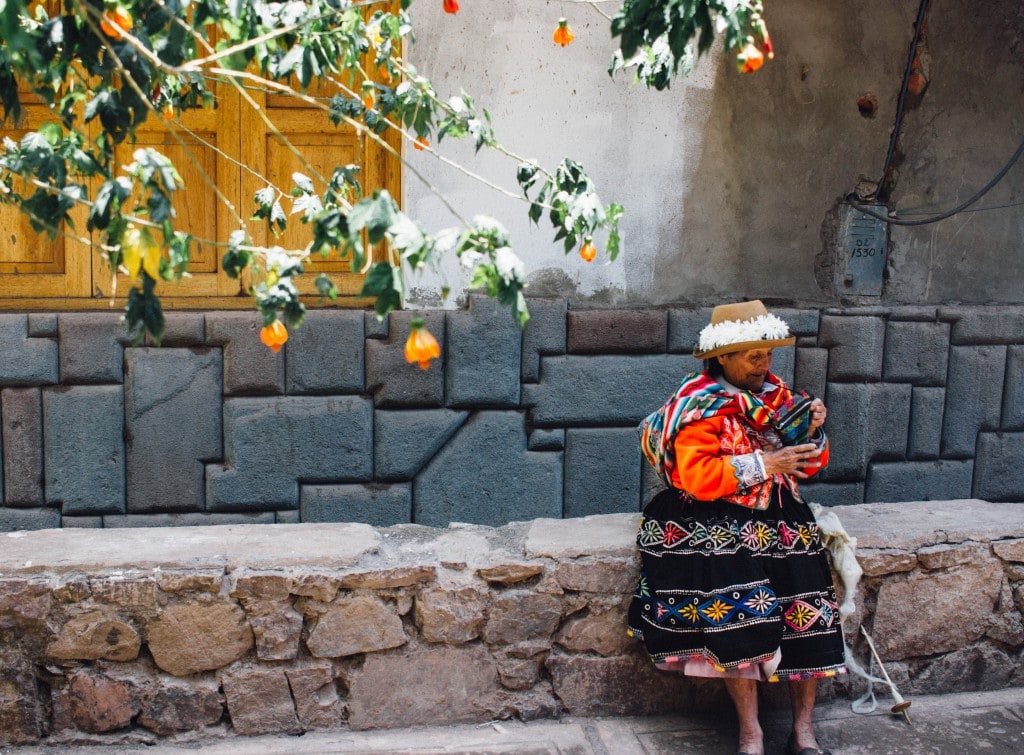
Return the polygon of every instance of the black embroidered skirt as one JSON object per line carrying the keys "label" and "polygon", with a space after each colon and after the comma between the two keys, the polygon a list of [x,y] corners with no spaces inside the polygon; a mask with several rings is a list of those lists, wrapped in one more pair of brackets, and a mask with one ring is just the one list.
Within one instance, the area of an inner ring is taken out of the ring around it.
{"label": "black embroidered skirt", "polygon": [[844,671],[844,646],[836,595],[826,553],[814,518],[806,504],[796,499],[789,490],[776,485],[769,508],[760,512],[722,501],[690,501],[672,489],[658,494],[645,509],[637,538],[642,564],[641,576],[629,610],[629,634],[643,641],[653,661],[669,665],[703,658],[719,671],[730,671],[770,660],[781,650],[781,661],[771,680],[831,676]]}

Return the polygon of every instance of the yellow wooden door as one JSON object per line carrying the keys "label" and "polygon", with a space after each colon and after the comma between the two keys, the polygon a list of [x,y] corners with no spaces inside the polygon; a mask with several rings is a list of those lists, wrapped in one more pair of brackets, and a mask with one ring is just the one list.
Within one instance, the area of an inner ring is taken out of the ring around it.
{"label": "yellow wooden door", "polygon": [[[289,190],[294,171],[310,176],[321,193],[325,185],[316,177],[329,178],[334,165],[358,164],[362,186],[386,188],[397,201],[401,201],[400,138],[392,129],[378,138],[348,125],[332,126],[323,106],[340,89],[326,81],[309,94],[315,105],[247,83],[245,98],[230,84],[217,84],[215,109],[187,112],[173,122],[153,114],[138,134],[137,144],[119,146],[118,160],[129,164],[134,149],[151,146],[166,154],[178,169],[186,188],[175,198],[175,227],[205,241],[193,246],[188,277],[179,282],[161,282],[156,291],[167,309],[252,307],[243,281],[229,279],[219,268],[230,232],[245,226],[256,244],[304,249],[310,237],[310,228],[291,215],[288,229],[280,238],[271,237],[262,221],[251,221],[254,193],[270,184]],[[122,274],[114,275],[86,229],[86,209],[75,210],[75,229],[52,241],[33,232],[25,215],[15,208],[0,205],[0,309],[65,309],[122,306],[132,282]],[[348,261],[316,257],[299,280],[301,293],[311,300],[316,299],[314,281],[318,273],[326,272],[337,285],[343,304],[360,305],[367,303],[358,297],[363,277]],[[51,117],[43,105],[28,105],[24,124],[0,124],[0,135],[16,139]],[[291,203],[286,196],[283,206],[289,211]]]}

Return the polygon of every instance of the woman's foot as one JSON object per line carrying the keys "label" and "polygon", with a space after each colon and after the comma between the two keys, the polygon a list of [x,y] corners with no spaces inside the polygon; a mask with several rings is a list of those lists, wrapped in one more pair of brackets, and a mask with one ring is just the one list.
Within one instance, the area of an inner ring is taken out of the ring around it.
{"label": "woman's foot", "polygon": [[745,731],[741,728],[737,750],[737,755],[764,755],[764,750],[763,733],[758,727],[757,731]]}
{"label": "woman's foot", "polygon": [[787,742],[786,751],[792,755],[832,755],[829,751],[821,750],[814,735],[813,729],[800,730],[794,729]]}

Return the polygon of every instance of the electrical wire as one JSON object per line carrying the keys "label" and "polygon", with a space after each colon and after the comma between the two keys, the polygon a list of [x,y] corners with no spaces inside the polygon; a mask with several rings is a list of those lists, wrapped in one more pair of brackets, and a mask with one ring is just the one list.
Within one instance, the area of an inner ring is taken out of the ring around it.
{"label": "electrical wire", "polygon": [[912,220],[886,216],[867,209],[870,206],[854,201],[849,202],[861,212],[874,218],[893,225],[910,226],[925,225],[943,220],[961,212],[977,201],[998,183],[1014,165],[1024,151],[1024,142],[1023,140],[1007,163],[1002,167],[988,183],[966,201],[949,210],[930,217]]}
{"label": "electrical wire", "polygon": [[889,174],[896,147],[901,131],[906,96],[909,84],[909,79],[917,52],[916,48],[920,41],[921,29],[931,0],[921,0],[916,21],[914,27],[914,33],[910,45],[905,69],[897,102],[897,107],[895,119],[880,180],[878,184],[884,191]]}

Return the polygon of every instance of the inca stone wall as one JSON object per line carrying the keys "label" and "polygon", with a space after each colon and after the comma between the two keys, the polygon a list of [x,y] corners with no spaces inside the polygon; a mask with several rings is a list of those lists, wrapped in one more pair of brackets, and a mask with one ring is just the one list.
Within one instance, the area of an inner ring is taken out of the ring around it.
{"label": "inca stone wall", "polygon": [[[116,313],[0,314],[0,411],[3,459],[0,529],[351,521],[383,526],[412,522],[434,526],[458,522],[498,525],[511,521],[637,511],[658,486],[640,457],[634,428],[699,364],[688,354],[711,310],[573,310],[561,299],[531,301],[532,318],[522,332],[490,299],[472,298],[469,310],[421,312],[445,355],[426,372],[405,363],[402,348],[413,312],[394,313],[384,323],[362,311],[314,310],[277,355],[258,342],[259,316],[249,312],[169,313],[167,335],[161,348],[132,347]],[[1024,380],[1024,306],[777,310],[799,336],[797,347],[776,350],[775,372],[827,400],[832,464],[807,490],[809,499],[831,504],[977,497],[997,501],[1024,501]]]}
{"label": "inca stone wall", "polygon": [[[472,525],[430,528],[406,524],[378,530],[364,524],[296,524],[261,527],[186,527],[166,530],[126,529],[113,536],[93,529],[0,533],[0,743],[154,743],[165,737],[190,739],[329,729],[364,729],[571,715],[641,715],[728,706],[723,686],[656,670],[626,631],[626,609],[639,574],[635,546],[637,514],[613,514],[566,520],[544,519],[492,528]],[[856,629],[861,622],[870,631],[890,674],[904,695],[1024,686],[1024,507],[974,500],[833,507],[858,545],[865,574],[857,594],[858,610],[843,627],[858,659],[866,666],[868,652]],[[852,698],[864,690],[854,677],[823,681],[821,694]],[[785,685],[768,685],[769,702],[785,705]]]}

